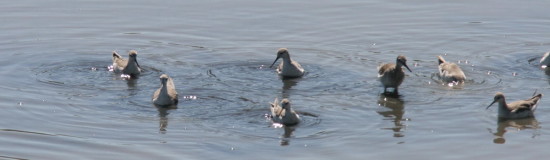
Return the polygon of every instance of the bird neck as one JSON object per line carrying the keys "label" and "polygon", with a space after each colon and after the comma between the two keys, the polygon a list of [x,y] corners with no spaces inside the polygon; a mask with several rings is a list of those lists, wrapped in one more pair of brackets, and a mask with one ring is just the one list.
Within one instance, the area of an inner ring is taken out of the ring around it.
{"label": "bird neck", "polygon": [[508,107],[506,103],[505,99],[503,99],[498,102],[499,110],[499,111],[503,110],[501,111],[507,111],[508,109]]}
{"label": "bird neck", "polygon": [[167,94],[167,89],[166,82],[164,83],[162,83],[161,90],[160,89],[160,94]]}
{"label": "bird neck", "polygon": [[291,64],[292,61],[290,57],[288,56],[283,56],[282,58],[284,63],[287,64]]}
{"label": "bird neck", "polygon": [[169,94],[168,93],[167,88],[165,84],[163,84],[159,92],[158,99],[159,101],[164,102],[170,101],[170,99],[171,99]]}
{"label": "bird neck", "polygon": [[402,64],[398,62],[397,64],[396,62],[396,70],[400,71],[404,69],[402,69],[403,65]]}
{"label": "bird neck", "polygon": [[129,58],[128,61],[127,67],[128,67],[137,68],[135,69],[139,68],[135,58]]}
{"label": "bird neck", "polygon": [[291,107],[289,106],[285,107],[282,108],[287,112],[290,112],[291,111]]}

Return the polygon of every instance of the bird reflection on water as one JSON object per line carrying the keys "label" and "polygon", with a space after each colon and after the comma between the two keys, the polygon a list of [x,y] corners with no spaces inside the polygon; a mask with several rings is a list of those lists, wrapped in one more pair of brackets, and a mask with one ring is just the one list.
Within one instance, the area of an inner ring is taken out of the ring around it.
{"label": "bird reflection on water", "polygon": [[176,105],[166,106],[159,106],[155,105],[156,109],[157,108],[159,119],[159,133],[164,134],[166,134],[166,129],[168,125],[168,120],[167,116],[169,115],[169,110],[176,109],[177,107]]}
{"label": "bird reflection on water", "polygon": [[296,125],[294,126],[283,126],[284,132],[281,138],[280,144],[281,146],[285,146],[289,145],[290,139],[297,126]]}
{"label": "bird reflection on water", "polygon": [[404,137],[403,131],[402,130],[407,126],[401,121],[405,121],[408,119],[403,118],[404,112],[405,114],[404,107],[404,102],[398,97],[400,96],[390,96],[384,93],[382,93],[379,97],[378,104],[387,108],[391,110],[385,110],[377,111],[378,113],[379,114],[383,116],[385,121],[388,118],[394,122],[394,126],[390,128],[381,128],[384,129],[388,129],[393,130],[394,134],[392,135],[395,137]]}
{"label": "bird reflection on water", "polygon": [[506,141],[504,137],[504,134],[509,131],[519,131],[528,129],[532,129],[535,130],[535,131],[532,136],[532,138],[534,138],[539,135],[536,131],[538,130],[540,128],[539,123],[534,117],[530,117],[532,118],[516,119],[499,119],[498,122],[497,128],[495,134],[490,128],[489,130],[495,137],[494,136],[493,142],[496,144],[504,144]]}
{"label": "bird reflection on water", "polygon": [[282,91],[282,98],[290,98],[291,87],[296,86],[301,78],[295,78],[293,79],[282,79],[283,84]]}

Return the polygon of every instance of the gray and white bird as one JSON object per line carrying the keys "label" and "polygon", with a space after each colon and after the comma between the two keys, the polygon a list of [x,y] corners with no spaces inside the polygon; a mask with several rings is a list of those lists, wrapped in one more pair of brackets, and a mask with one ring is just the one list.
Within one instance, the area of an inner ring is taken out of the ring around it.
{"label": "gray and white bird", "polygon": [[487,109],[493,105],[493,104],[498,102],[498,118],[513,119],[524,118],[529,117],[533,117],[534,115],[534,111],[536,110],[538,102],[542,98],[543,94],[539,94],[541,93],[535,95],[531,98],[525,100],[521,100],[506,104],[505,98],[503,94],[504,93],[499,92],[497,92],[494,98],[494,101],[485,109]]}
{"label": "gray and white bird", "polygon": [[290,125],[294,125],[298,124],[301,120],[299,116],[291,107],[290,101],[287,99],[283,99],[279,102],[277,97],[273,103],[271,103],[271,108],[272,115],[271,113],[271,118],[274,123],[279,123],[287,126]]}
{"label": "gray and white bird", "polygon": [[175,88],[172,78],[171,78],[166,74],[162,74],[160,77],[161,84],[160,88],[155,91],[152,98],[153,103],[157,105],[164,106],[170,105],[174,105],[178,103],[178,94]]}
{"label": "gray and white bird", "polygon": [[398,88],[404,80],[405,76],[404,72],[402,68],[403,66],[409,70],[411,72],[412,72],[410,68],[407,65],[405,56],[401,55],[399,55],[396,60],[396,63],[392,63],[384,64],[378,67],[378,76],[380,80],[380,81],[384,87],[384,93],[388,92],[387,91],[387,88],[394,88],[393,94],[398,94]]}
{"label": "gray and white bird", "polygon": [[464,73],[458,65],[454,63],[448,62],[445,61],[442,56],[438,56],[439,68],[439,75],[444,82],[447,83],[464,83],[466,77]]}
{"label": "gray and white bird", "polygon": [[288,50],[285,48],[280,48],[277,53],[277,56],[275,60],[270,67],[271,68],[276,63],[278,59],[282,58],[284,60],[280,64],[277,69],[278,74],[283,77],[288,78],[293,78],[300,77],[304,75],[305,71],[302,67],[298,62],[291,59]]}
{"label": "gray and white bird", "polygon": [[129,58],[127,59],[122,58],[117,52],[113,51],[112,55],[113,65],[113,70],[116,72],[121,72],[128,75],[135,76],[139,75],[141,72],[141,68],[138,63],[136,57],[137,59],[137,51],[133,50],[129,51]]}

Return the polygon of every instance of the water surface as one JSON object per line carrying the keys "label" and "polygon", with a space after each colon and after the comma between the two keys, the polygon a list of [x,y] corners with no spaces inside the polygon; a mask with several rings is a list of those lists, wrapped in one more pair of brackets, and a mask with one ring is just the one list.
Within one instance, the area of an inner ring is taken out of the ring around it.
{"label": "water surface", "polygon": [[[286,159],[400,159],[404,158],[469,159],[493,158],[504,159],[539,159],[549,156],[546,152],[550,133],[546,126],[550,121],[547,97],[542,99],[535,118],[497,122],[496,107],[486,110],[496,91],[503,91],[509,101],[528,98],[536,90],[546,95],[550,80],[537,66],[541,55],[550,49],[549,18],[545,2],[507,1],[469,1],[451,2],[429,1],[318,1],[203,1],[197,2],[175,1],[42,1],[26,0],[0,3],[1,32],[0,87],[0,118],[0,157],[7,159],[127,159],[257,159],[281,158]],[[408,72],[398,98],[381,95],[383,88],[377,80],[376,68],[380,63],[394,62],[398,54],[406,55],[413,73]],[[269,105],[276,97],[291,99],[294,109],[302,115],[304,122],[295,127],[274,128],[266,117]],[[138,79],[126,80],[106,69],[111,63],[111,51],[123,54],[132,49],[138,50],[138,60],[145,71]],[[293,59],[298,60],[309,73],[302,78],[282,81],[269,66],[275,60],[277,48],[288,48]],[[181,99],[177,108],[158,108],[152,105],[151,96],[160,83],[158,78],[163,72],[173,77]],[[438,83],[436,76],[438,55],[461,66],[469,80],[464,86],[452,88]]]}

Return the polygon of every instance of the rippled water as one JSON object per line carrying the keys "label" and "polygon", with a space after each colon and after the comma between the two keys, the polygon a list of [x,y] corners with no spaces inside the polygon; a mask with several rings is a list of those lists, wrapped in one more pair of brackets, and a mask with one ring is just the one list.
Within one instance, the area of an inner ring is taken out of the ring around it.
{"label": "rippled water", "polygon": [[[542,99],[535,118],[497,122],[496,107],[485,110],[497,91],[504,92],[509,101],[528,98],[536,90],[547,95],[550,79],[537,65],[541,55],[550,49],[549,18],[545,2],[517,1],[463,1],[457,2],[423,1],[304,1],[161,1],[29,1],[1,1],[0,50],[3,56],[0,60],[0,107],[0,158],[7,159],[142,159],[337,159],[400,159],[404,158],[469,159],[491,158],[506,159],[540,159],[546,157],[550,131],[545,127],[550,121],[547,97]],[[408,72],[398,98],[381,95],[383,89],[376,77],[376,68],[380,63],[393,62],[398,54],[406,55],[413,73]],[[276,128],[264,117],[269,111],[269,104],[275,97],[291,99],[294,109],[303,116],[303,123],[295,127]],[[123,53],[133,49],[138,50],[138,60],[145,71],[138,79],[126,80],[108,70],[113,50]],[[309,73],[302,79],[281,80],[269,66],[275,60],[277,48],[288,47],[293,59],[299,61]],[[160,83],[158,78],[163,72],[173,76],[181,101],[176,108],[158,108],[152,105],[151,96]],[[443,55],[446,60],[460,64],[469,79],[464,86],[450,87],[440,84],[436,76],[438,55]]]}

